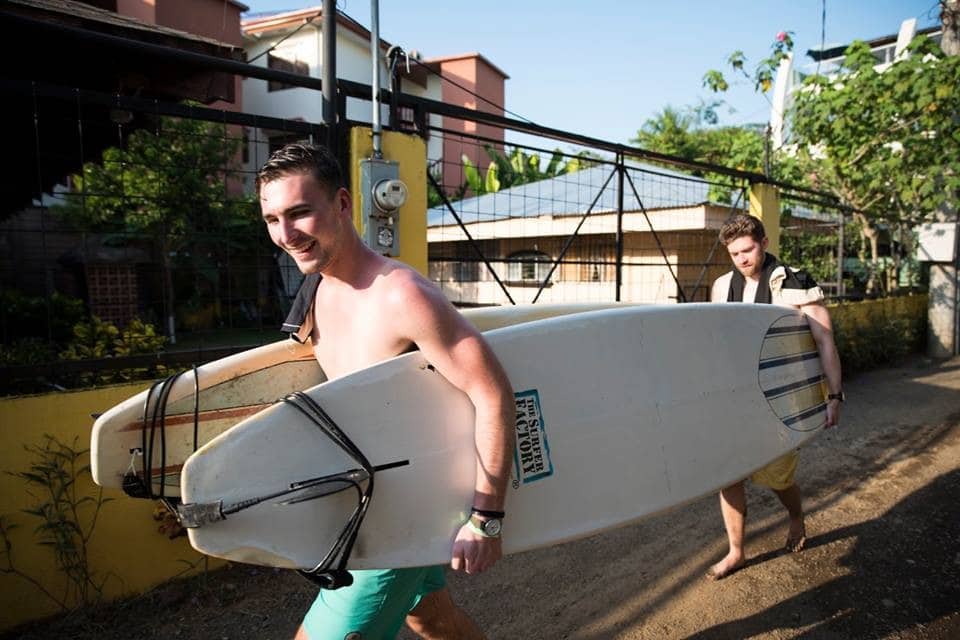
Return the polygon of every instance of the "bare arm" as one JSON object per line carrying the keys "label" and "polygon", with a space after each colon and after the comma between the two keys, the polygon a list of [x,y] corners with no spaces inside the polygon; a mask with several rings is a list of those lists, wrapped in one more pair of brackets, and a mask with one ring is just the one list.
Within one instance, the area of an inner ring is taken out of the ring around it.
{"label": "bare arm", "polygon": [[[832,325],[828,310],[822,304],[807,304],[799,308],[808,318],[811,331],[817,346],[828,387],[829,393],[839,393],[841,389],[841,365],[839,356],[834,342]],[[830,400],[827,404],[827,428],[838,424],[840,413],[840,400]]]}
{"label": "bare arm", "polygon": [[[404,318],[401,322],[404,332],[417,345],[424,356],[444,377],[468,396],[475,408],[476,419],[475,430],[477,461],[473,506],[484,510],[503,511],[511,468],[515,421],[515,406],[512,389],[503,368],[482,336],[446,301],[441,292],[428,283],[414,280],[410,289],[402,293]],[[493,565],[501,555],[500,538],[484,538],[465,525],[458,534],[453,549],[451,567],[471,573],[480,572]]]}

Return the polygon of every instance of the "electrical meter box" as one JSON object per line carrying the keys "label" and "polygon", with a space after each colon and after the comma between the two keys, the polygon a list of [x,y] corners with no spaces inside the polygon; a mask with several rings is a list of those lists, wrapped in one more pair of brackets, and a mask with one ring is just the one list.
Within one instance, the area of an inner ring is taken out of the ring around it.
{"label": "electrical meter box", "polygon": [[383,159],[370,158],[362,160],[360,164],[360,181],[361,211],[365,225],[364,240],[369,247],[381,254],[393,257],[398,256],[400,251],[399,238],[399,223],[398,216],[407,196],[406,184],[399,180],[399,166],[397,162]]}

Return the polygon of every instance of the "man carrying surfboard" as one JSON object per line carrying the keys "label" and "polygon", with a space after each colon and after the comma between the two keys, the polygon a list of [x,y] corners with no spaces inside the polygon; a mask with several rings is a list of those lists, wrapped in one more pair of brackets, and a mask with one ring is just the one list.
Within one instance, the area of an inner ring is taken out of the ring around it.
{"label": "man carrying surfboard", "polygon": [[[727,249],[735,268],[715,281],[711,291],[711,302],[752,302],[794,306],[806,315],[821,361],[828,390],[825,427],[829,428],[839,423],[840,404],[844,399],[841,387],[841,365],[834,341],[829,313],[822,303],[824,298],[822,290],[805,272],[791,270],[766,251],[769,242],[761,221],[753,216],[739,214],[732,217],[722,225],[719,235],[720,241]],[[751,476],[752,481],[772,489],[788,512],[790,520],[786,549],[793,552],[802,551],[806,540],[801,495],[794,478],[798,457],[796,450],[771,463]],[[741,568],[745,564],[744,537],[746,506],[744,480],[720,490],[720,503],[729,545],[728,554],[708,570],[707,577],[714,580],[721,579]]]}
{"label": "man carrying surfboard", "polygon": [[[515,407],[511,386],[500,364],[483,338],[450,304],[439,289],[408,266],[375,253],[363,243],[352,223],[352,202],[337,160],[326,148],[292,143],[272,154],[257,175],[256,184],[263,217],[272,241],[291,256],[306,277],[285,328],[302,341],[310,338],[316,357],[330,380],[417,348],[436,370],[468,396],[475,407],[477,460],[473,513],[455,535],[451,567],[471,574],[485,571],[501,557],[500,528],[512,459]],[[444,582],[443,566],[378,571],[353,571],[353,585],[332,591],[322,590],[298,630],[297,639],[394,638],[403,622],[424,638],[483,638],[481,630],[453,602]]]}

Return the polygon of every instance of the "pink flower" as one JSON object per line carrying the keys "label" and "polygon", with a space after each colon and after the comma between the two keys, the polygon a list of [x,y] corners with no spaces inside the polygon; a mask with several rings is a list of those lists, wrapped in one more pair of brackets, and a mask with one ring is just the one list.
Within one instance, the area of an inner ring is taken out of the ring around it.
{"label": "pink flower", "polygon": [[779,31],[776,36],[776,40],[779,42],[784,42],[786,39],[787,35],[785,31]]}

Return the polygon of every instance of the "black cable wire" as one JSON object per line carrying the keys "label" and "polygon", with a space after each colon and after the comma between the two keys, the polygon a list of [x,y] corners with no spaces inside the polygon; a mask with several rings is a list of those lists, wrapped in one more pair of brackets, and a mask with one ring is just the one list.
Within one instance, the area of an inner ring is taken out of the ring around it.
{"label": "black cable wire", "polygon": [[451,84],[457,87],[478,99],[502,111],[530,124],[539,126],[537,123],[521,115],[507,109],[503,106],[496,103],[476,93],[470,89],[449,78],[444,76],[416,58],[413,59],[415,64],[419,65],[442,80]]}
{"label": "black cable wire", "polygon": [[322,12],[317,12],[316,14],[306,20],[292,32],[284,36],[270,47],[261,53],[248,60],[247,63],[250,64],[273,51],[282,43],[297,33],[306,26],[322,15]]}
{"label": "black cable wire", "polygon": [[[536,125],[537,123],[521,115],[507,109],[502,105],[496,103],[453,80],[440,74],[429,66],[414,58],[413,61],[442,80],[451,84],[457,87],[478,99],[502,111],[530,124]],[[279,45],[297,33],[306,26],[321,16],[323,12],[317,12],[316,14],[307,19],[293,31],[279,40],[266,50],[248,60],[247,63],[251,63],[275,50]],[[338,14],[347,19],[356,25],[366,29],[360,22],[342,11],[337,10]]]}

